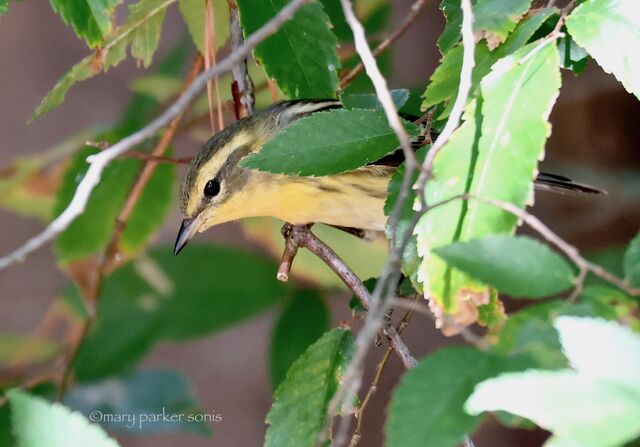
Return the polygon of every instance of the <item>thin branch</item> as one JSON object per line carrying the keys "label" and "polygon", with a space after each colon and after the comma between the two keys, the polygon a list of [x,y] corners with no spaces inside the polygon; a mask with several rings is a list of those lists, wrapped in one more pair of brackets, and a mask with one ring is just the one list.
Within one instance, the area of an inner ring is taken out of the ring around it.
{"label": "thin branch", "polygon": [[[283,255],[283,260],[278,271],[278,277],[281,281],[284,274],[288,278],[289,270],[298,247],[306,248],[323,261],[343,282],[355,295],[365,309],[370,309],[372,301],[370,293],[350,267],[327,245],[321,240],[315,236],[308,225],[297,225],[285,224],[282,231],[285,238],[285,249]],[[387,333],[390,343],[405,365],[413,365],[416,361],[395,329],[391,328]]]}
{"label": "thin branch", "polygon": [[390,126],[396,134],[402,148],[407,164],[418,165],[415,156],[409,142],[409,136],[406,130],[403,126],[392,98],[386,80],[378,68],[376,60],[367,42],[363,26],[356,17],[350,0],[341,0],[342,6],[346,20],[350,27],[353,33],[356,50],[361,59],[363,65],[374,86],[378,98],[382,106]]}
{"label": "thin branch", "polygon": [[[236,118],[237,119],[253,114],[255,106],[254,87],[248,71],[247,60],[246,58],[233,67],[232,72],[233,81],[232,86],[232,94],[234,102]],[[243,32],[241,27],[238,8],[236,0],[228,0],[228,4],[230,15],[230,38],[232,51],[241,46],[244,41]]]}
{"label": "thin branch", "polygon": [[420,199],[423,209],[426,205],[424,195],[425,183],[433,177],[433,167],[435,158],[454,132],[458,127],[472,87],[472,79],[473,69],[475,65],[474,55],[475,51],[475,39],[473,31],[473,14],[470,0],[461,0],[461,7],[463,15],[461,28],[463,49],[463,58],[458,90],[457,96],[448,119],[442,132],[437,138],[428,152],[422,166],[422,170],[415,187]]}
{"label": "thin branch", "polygon": [[[376,59],[381,54],[405,33],[420,14],[427,1],[423,0],[417,0],[412,5],[409,13],[399,28],[392,33],[375,48],[372,53]],[[340,84],[341,89],[345,88],[361,73],[364,68],[364,62],[359,62],[354,68],[341,77]]]}
{"label": "thin branch", "polygon": [[356,447],[361,439],[363,414],[371,398],[376,391],[384,371],[393,351],[393,347],[389,347],[376,367],[376,372],[373,380],[360,406],[354,414],[357,421],[356,426],[348,446],[351,447]]}
{"label": "thin branch", "polygon": [[581,256],[577,248],[565,241],[535,216],[520,208],[511,203],[489,198],[473,195],[468,195],[468,197],[502,209],[514,215],[527,224],[537,232],[546,240],[554,245],[568,257],[581,271],[576,281],[576,288],[579,293],[584,284],[586,276],[583,272],[588,271],[623,290],[631,296],[640,296],[640,288],[634,288],[626,281],[619,278],[602,267],[587,260]]}
{"label": "thin branch", "polygon": [[[400,276],[400,268],[405,245],[410,239],[411,235],[409,231],[403,236],[401,245],[396,244],[396,230],[402,208],[409,195],[409,189],[414,170],[419,166],[409,142],[408,135],[401,123],[389,91],[386,80],[378,69],[376,62],[365,36],[363,27],[354,14],[353,7],[349,0],[341,0],[345,17],[353,33],[356,50],[362,61],[366,72],[375,87],[376,94],[384,110],[390,125],[396,134],[403,150],[406,170],[400,194],[388,223],[393,230],[392,245],[390,256],[371,296],[371,304],[363,326],[355,340],[355,349],[342,381],[328,407],[329,422],[337,414],[339,408],[352,405],[361,385],[365,359],[370,346],[383,324],[388,306],[383,298],[393,295]],[[349,417],[343,417],[336,433],[335,445],[339,446],[345,444],[350,422]],[[412,363],[405,360],[405,364]]]}
{"label": "thin branch", "polygon": [[311,0],[292,0],[275,16],[247,39],[245,43],[215,66],[199,75],[192,85],[170,106],[159,116],[143,128],[118,142],[108,150],[87,158],[90,167],[77,188],[73,198],[65,210],[44,229],[41,233],[30,239],[22,246],[6,256],[0,259],[0,271],[17,262],[22,261],[31,253],[53,239],[70,225],[79,215],[83,213],[93,188],[99,183],[101,174],[105,167],[114,159],[140,143],[152,137],[161,129],[168,124],[176,117],[195,99],[206,86],[208,80],[232,70],[233,66],[248,56],[255,46],[277,31],[300,8]]}

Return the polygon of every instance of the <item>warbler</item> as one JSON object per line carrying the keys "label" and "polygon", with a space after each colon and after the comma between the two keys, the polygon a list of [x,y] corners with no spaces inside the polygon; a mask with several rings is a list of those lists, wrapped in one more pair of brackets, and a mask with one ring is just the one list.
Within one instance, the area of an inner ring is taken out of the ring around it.
{"label": "warbler", "polygon": [[[174,254],[178,254],[194,234],[218,224],[248,217],[271,216],[293,224],[321,223],[348,229],[383,231],[387,219],[383,211],[390,179],[402,160],[400,150],[375,162],[346,173],[316,177],[301,177],[244,169],[239,166],[240,160],[249,154],[259,151],[263,144],[294,121],[314,113],[343,107],[337,100],[294,100],[277,102],[258,112],[237,121],[216,134],[205,143],[191,162],[180,188],[180,207],[184,218],[174,245]],[[536,178],[536,186],[540,188],[596,193],[600,191],[587,185],[576,183],[565,177],[542,173]]]}

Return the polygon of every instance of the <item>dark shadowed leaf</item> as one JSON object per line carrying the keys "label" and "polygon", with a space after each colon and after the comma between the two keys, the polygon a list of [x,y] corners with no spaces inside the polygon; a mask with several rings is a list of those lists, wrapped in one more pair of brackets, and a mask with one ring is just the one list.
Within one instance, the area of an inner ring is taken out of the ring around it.
{"label": "dark shadowed leaf", "polygon": [[[204,435],[209,434],[208,426],[199,419],[197,423],[194,415],[202,413],[195,400],[186,379],[180,372],[171,370],[140,370],[125,376],[77,385],[66,394],[64,403],[73,410],[81,412],[88,417],[94,412],[104,415],[120,415],[135,416],[135,420],[128,417],[112,420],[99,418],[95,420],[106,429],[137,434],[177,432],[194,432]],[[168,415],[181,415],[181,417],[155,418],[150,416],[164,413]]]}
{"label": "dark shadowed leaf", "polygon": [[[78,357],[76,373],[79,380],[86,381],[125,371],[133,366],[154,343],[163,340],[181,341],[191,339],[220,330],[262,312],[283,295],[284,286],[274,279],[277,267],[274,263],[253,253],[214,246],[190,245],[175,259],[170,246],[152,250],[147,257],[141,258],[123,267],[105,279],[99,311],[100,317]],[[74,288],[66,293],[78,294]]]}
{"label": "dark shadowed leaf", "polygon": [[[472,91],[478,87],[481,81],[490,71],[492,66],[497,60],[514,52],[527,43],[546,20],[557,11],[553,8],[540,10],[523,20],[503,44],[493,51],[489,51],[485,45],[477,45],[474,54],[475,65],[472,77]],[[424,95],[423,110],[442,101],[451,99],[448,107],[438,116],[441,120],[449,115],[452,102],[457,94],[458,85],[462,63],[462,46],[457,46],[446,53],[443,57],[440,64],[432,75]]]}
{"label": "dark shadowed leaf", "polygon": [[443,349],[422,359],[417,366],[406,373],[394,390],[385,427],[388,447],[453,447],[460,444],[464,436],[472,431],[480,422],[480,417],[467,415],[462,408],[477,383],[505,371],[516,371],[526,369],[531,363],[526,359],[502,357],[470,348],[455,348]]}
{"label": "dark shadowed leaf", "polygon": [[[304,6],[274,34],[258,45],[254,51],[255,57],[261,62],[269,76],[275,80],[282,91],[292,98],[333,98],[338,87],[337,70],[341,67],[337,51],[337,39],[331,30],[329,18],[324,11],[321,3],[314,2]],[[237,0],[245,36],[249,36],[277,14],[289,2],[286,0]]]}
{"label": "dark shadowed leaf", "polygon": [[[382,105],[375,94],[345,94],[347,95],[342,95],[340,99],[344,106],[349,109],[375,109],[382,110]],[[397,110],[399,111],[409,98],[409,90],[405,89],[398,89],[396,90],[391,90],[391,94],[393,102]]]}
{"label": "dark shadowed leaf", "polygon": [[[277,173],[307,176],[311,175],[318,176],[336,174],[352,170],[375,161],[399,147],[397,136],[389,126],[386,117],[382,111],[368,110],[351,110],[339,109],[326,112],[319,112],[294,122],[262,146],[259,152],[243,159],[240,166],[248,168]],[[411,135],[417,133],[417,127],[412,123],[404,121],[404,126]]]}
{"label": "dark shadowed leaf", "polygon": [[118,443],[107,435],[101,427],[90,423],[85,417],[77,413],[73,413],[66,407],[59,403],[51,403],[42,398],[33,396],[23,391],[15,389],[7,393],[10,403],[13,432],[19,446],[24,447],[39,447],[43,446],[54,447],[118,447]]}
{"label": "dark shadowed leaf", "polygon": [[270,372],[272,386],[275,390],[285,377],[290,366],[299,358],[301,354],[325,332],[329,329],[329,312],[324,301],[316,292],[309,290],[303,290],[296,293],[285,305],[273,329],[270,350]]}
{"label": "dark shadowed leaf", "polygon": [[319,433],[323,429],[329,403],[337,389],[347,364],[350,359],[353,343],[353,337],[349,331],[342,329],[333,329],[325,334],[316,342],[308,348],[305,352],[290,368],[285,379],[278,388],[274,396],[275,400],[267,416],[268,427],[265,442],[265,447],[313,447],[317,445]]}
{"label": "dark shadowed leaf", "polygon": [[464,242],[458,242],[447,246],[437,247],[433,251],[450,265],[514,297],[539,298],[559,293],[572,287],[575,281],[575,275],[570,265],[560,256],[544,245],[533,239],[526,237],[502,236],[493,236]]}

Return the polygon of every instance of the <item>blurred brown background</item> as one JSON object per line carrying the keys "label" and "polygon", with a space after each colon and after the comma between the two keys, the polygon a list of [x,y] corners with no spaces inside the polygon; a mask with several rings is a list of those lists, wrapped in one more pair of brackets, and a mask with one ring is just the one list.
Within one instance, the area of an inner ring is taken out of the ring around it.
{"label": "blurred brown background", "polygon": [[[553,130],[543,167],[609,190],[608,197],[579,197],[538,194],[535,210],[555,231],[582,249],[595,249],[628,242],[640,226],[640,125],[640,103],[625,92],[617,81],[592,63],[580,78],[564,72],[561,95],[552,115]],[[16,156],[32,154],[47,148],[90,126],[115,122],[120,115],[130,94],[128,86],[131,79],[143,73],[129,60],[110,72],[74,86],[63,105],[33,124],[26,124],[36,105],[62,74],[89,52],[87,48],[42,0],[26,0],[10,4],[10,14],[0,20],[0,166],[4,166]],[[211,337],[190,343],[160,346],[142,364],[146,366],[175,367],[187,375],[204,410],[222,413],[222,422],[215,424],[213,439],[184,434],[140,437],[117,436],[124,446],[167,446],[187,444],[193,446],[261,446],[265,428],[264,419],[271,402],[266,353],[274,314],[269,314]],[[0,273],[0,332],[32,333],[49,304],[67,283],[67,279],[57,270],[51,250],[47,247],[30,256],[27,262]],[[444,26],[436,1],[431,1],[413,27],[394,47],[392,86],[405,87],[424,85],[440,58],[434,42]],[[381,428],[384,422],[388,393],[403,369],[395,358],[366,414],[362,447],[382,445]],[[477,446],[538,446],[544,438],[543,432],[507,431],[491,421],[473,437]],[[42,229],[40,222],[15,216],[0,209],[0,255],[5,254]],[[406,332],[406,340],[418,357],[448,343],[462,343],[457,338],[446,339],[433,329],[429,320],[417,316]],[[187,32],[174,6],[168,14],[163,31],[161,54]],[[228,225],[204,235],[212,240],[245,242],[236,225]],[[393,0],[392,23],[396,25],[403,19],[412,1]],[[160,240],[171,241],[180,220],[176,209],[159,236]],[[333,299],[334,320],[346,317],[345,293]],[[197,148],[190,142],[178,142],[176,149],[180,155],[192,155]],[[370,355],[370,373],[385,348],[377,348]]]}

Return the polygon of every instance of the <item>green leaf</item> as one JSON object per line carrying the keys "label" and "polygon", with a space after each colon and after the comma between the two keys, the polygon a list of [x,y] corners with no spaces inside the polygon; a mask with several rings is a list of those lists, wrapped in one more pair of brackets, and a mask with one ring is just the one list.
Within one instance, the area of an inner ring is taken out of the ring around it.
{"label": "green leaf", "polygon": [[576,75],[581,74],[585,69],[589,60],[588,53],[583,48],[576,44],[572,37],[569,35],[558,39],[558,49],[561,63],[561,67],[572,71]]}
{"label": "green leaf", "polygon": [[593,447],[622,446],[624,442],[632,440],[640,434],[640,394],[629,393],[629,390],[614,383],[598,381],[570,370],[558,371],[540,371],[532,370],[522,373],[504,374],[494,379],[487,380],[479,385],[469,399],[465,407],[470,414],[477,414],[483,411],[503,410],[532,420],[541,427],[556,433],[544,446],[572,446]]}
{"label": "green leaf", "polygon": [[8,4],[9,0],[0,0],[0,14],[2,15],[6,15],[8,12]]}
{"label": "green leaf", "polygon": [[134,4],[129,6],[130,12],[129,21],[142,21],[144,24],[134,29],[131,46],[131,55],[142,63],[145,68],[150,65],[154,54],[158,46],[159,41],[166,10],[166,8],[160,9],[146,18],[147,11],[145,2]]}
{"label": "green leaf", "polygon": [[[255,57],[264,67],[268,75],[276,81],[281,90],[291,98],[333,98],[338,88],[337,70],[341,67],[337,51],[337,39],[330,29],[329,19],[323,10],[322,3],[313,2],[300,8],[290,20],[284,23],[278,31],[257,46],[254,51]],[[237,0],[245,36],[249,36],[273,17],[287,4],[289,0]]]}
{"label": "green leaf", "polygon": [[523,373],[504,374],[479,384],[465,405],[465,409],[471,414],[477,414],[483,411],[501,410],[530,419],[555,434],[544,446],[575,446],[599,447],[621,445],[640,436],[640,383],[637,372],[640,367],[640,336],[615,322],[607,322],[602,319],[565,317],[555,319],[555,326],[559,332],[563,350],[574,370],[564,370],[551,372],[531,370]]}
{"label": "green leaf", "polygon": [[[196,47],[201,54],[206,54],[204,41],[205,31],[205,0],[179,0],[179,8],[183,19],[187,26]],[[213,15],[215,32],[215,49],[221,48],[227,40],[229,35],[229,10],[227,0],[212,0]]]}
{"label": "green leaf", "polygon": [[[133,365],[159,340],[183,341],[221,330],[264,311],[283,295],[284,286],[273,278],[278,267],[271,261],[244,251],[211,246],[191,245],[177,258],[173,258],[171,246],[152,250],[148,255],[124,266],[105,279],[99,309],[100,317],[78,356],[76,375],[79,380],[86,381],[125,371]],[[78,294],[74,288],[66,293]]]}
{"label": "green leaf", "polygon": [[[142,164],[140,160],[128,158],[113,161],[102,173],[101,181],[93,190],[84,213],[75,220],[56,240],[55,249],[59,261],[64,264],[81,259],[106,248],[115,228],[116,217],[122,208],[129,194],[132,185]],[[172,198],[172,193],[176,174],[174,165],[165,163],[157,166],[134,209],[122,235],[121,247],[127,255],[141,250],[149,238],[162,224]],[[89,167],[86,161],[87,156],[96,153],[96,149],[87,148],[76,153],[71,164],[65,173],[62,185],[58,192],[55,210],[56,215],[66,208],[76,189]]]}
{"label": "green leaf", "polygon": [[574,40],[590,54],[607,73],[613,73],[628,91],[640,99],[640,60],[637,56],[640,46],[640,8],[635,0],[589,0],[578,6],[569,16],[566,21],[567,28]]}
{"label": "green leaf", "polygon": [[[30,121],[34,121],[54,109],[62,103],[69,89],[76,83],[89,78],[99,73],[117,65],[126,58],[126,48],[136,37],[135,31],[146,26],[149,21],[158,21],[158,14],[177,0],[140,0],[131,11],[126,23],[115,31],[101,46],[101,54],[106,55],[104,62],[100,62],[100,57],[95,54],[89,55],[72,67],[53,87],[37,107]],[[142,42],[151,43],[152,39],[144,39],[138,35],[139,49],[141,49]],[[77,0],[51,0],[56,1],[72,2]],[[115,1],[113,0],[86,0],[90,1]],[[150,50],[151,46],[146,49]]]}
{"label": "green leaf", "polygon": [[[352,110],[339,109],[314,114],[300,119],[291,124],[262,146],[259,152],[251,155],[241,161],[241,167],[277,173],[306,176],[319,176],[337,174],[352,170],[375,161],[397,149],[399,144],[395,132],[389,127],[386,117],[382,111],[356,109]],[[404,121],[404,126],[411,135],[417,133],[417,127],[412,123]]]}
{"label": "green leaf", "polygon": [[445,260],[450,266],[455,267],[513,297],[538,298],[556,294],[572,287],[575,281],[575,276],[571,267],[564,259],[546,246],[531,238],[502,235],[503,236],[491,236],[466,242],[459,242],[433,249],[433,252]]}
{"label": "green leaf", "polygon": [[640,336],[626,327],[614,322],[602,319],[562,316],[555,320],[554,325],[559,333],[563,351],[573,369],[590,377],[613,382],[633,388],[640,395]]}
{"label": "green leaf", "polygon": [[[66,393],[64,403],[70,408],[81,413],[102,425],[105,429],[140,434],[179,432],[193,432],[203,435],[209,435],[209,429],[199,416],[196,420],[196,415],[204,417],[191,392],[186,378],[180,372],[171,370],[141,370],[125,376],[89,383],[76,385]],[[113,418],[109,419],[108,415],[125,415],[119,419]],[[159,414],[167,414],[169,418],[153,418]],[[212,413],[207,413],[212,418],[216,416]]]}
{"label": "green leaf", "polygon": [[631,242],[625,252],[624,257],[624,277],[632,287],[640,287],[640,231]]}
{"label": "green leaf", "polygon": [[422,359],[417,366],[407,372],[393,392],[385,428],[388,447],[453,447],[459,445],[466,434],[471,432],[480,422],[480,418],[466,414],[463,409],[464,403],[472,392],[476,384],[503,371],[522,370],[528,366],[528,362],[520,359],[501,357],[467,347],[455,347],[443,349]]}
{"label": "green leaf", "polygon": [[[476,45],[474,58],[475,66],[472,75],[472,85],[471,94],[475,91],[484,77],[490,72],[491,68],[497,60],[510,54],[519,49],[527,43],[548,18],[557,11],[553,8],[547,8],[532,14],[520,23],[512,34],[507,38],[506,42],[493,51],[489,51],[485,45]],[[443,101],[454,99],[457,94],[458,85],[462,63],[463,50],[462,46],[458,46],[445,53],[440,64],[435,70],[425,91],[422,107],[424,110]],[[438,118],[443,119],[448,116],[452,103],[449,106]]]}
{"label": "green leaf", "polygon": [[[345,94],[340,97],[342,104],[349,109],[372,109],[383,110],[382,106],[375,94]],[[409,98],[409,90],[405,89],[398,89],[396,90],[391,90],[391,96],[394,104],[397,110],[400,110]]]}
{"label": "green leaf", "polygon": [[[460,33],[462,20],[462,12],[460,6],[460,0],[442,0],[440,7],[446,19],[446,25],[444,30],[438,39],[437,44],[443,56],[447,53],[460,41],[461,37]],[[472,1],[474,4],[477,0]]]}
{"label": "green leaf", "polygon": [[[412,283],[417,290],[422,290],[422,286],[417,279],[417,275],[420,264],[420,260],[417,250],[417,237],[413,234],[405,247],[402,257],[402,272],[405,276],[409,277]],[[411,223],[415,216],[414,205],[416,203],[417,197],[414,189],[410,187],[408,196],[400,213],[400,217],[396,226],[396,248],[401,244],[403,235],[409,230]],[[384,210],[386,216],[391,216],[393,212],[400,193],[407,166],[403,163],[396,171],[393,175],[389,183],[388,194]],[[418,161],[423,162],[424,158],[429,147],[425,146],[417,151],[416,154]],[[393,231],[388,221],[384,232],[389,240],[393,241]],[[419,174],[416,170],[413,175],[411,182],[412,186],[417,180]]]}
{"label": "green leaf", "polygon": [[265,447],[316,447],[319,434],[323,429],[329,403],[336,391],[346,367],[350,360],[353,344],[353,337],[349,331],[342,329],[333,329],[325,334],[316,342],[308,348],[305,352],[290,368],[285,379],[277,389],[274,396],[275,400],[267,416],[266,420],[269,425],[265,440]]}
{"label": "green leaf", "polygon": [[[454,134],[435,159],[434,168],[435,179],[429,182],[425,188],[427,204],[433,205],[447,198],[464,193],[506,201],[522,208],[529,203],[533,193],[533,181],[550,127],[546,119],[558,94],[560,83],[559,62],[556,46],[551,43],[537,49],[537,42],[526,46],[496,63],[492,72],[481,81],[481,96],[467,107],[463,124]],[[431,297],[449,313],[456,313],[458,306],[459,292],[486,294],[487,287],[463,273],[448,266],[439,258],[433,256],[432,249],[458,241],[464,241],[496,233],[512,233],[518,221],[513,215],[490,205],[472,199],[468,201],[455,201],[431,210],[423,216],[416,229],[418,237],[418,251],[423,258],[418,277],[426,286]]]}
{"label": "green leaf", "polygon": [[275,390],[283,380],[289,368],[304,351],[329,329],[329,312],[323,300],[316,292],[309,290],[302,290],[286,303],[273,329],[270,350],[270,373],[272,386]]}
{"label": "green leaf", "polygon": [[50,0],[51,6],[61,17],[65,23],[71,25],[78,36],[84,38],[87,43],[90,47],[98,47],[103,41],[112,32],[112,22],[111,17],[116,7],[123,0]]}
{"label": "green leaf", "polygon": [[486,37],[488,48],[492,50],[505,40],[510,32],[514,29],[524,14],[528,11],[532,0],[513,0],[506,2],[502,0],[478,0],[473,9],[473,29],[477,36]]}
{"label": "green leaf", "polygon": [[51,403],[39,397],[35,397],[15,388],[7,393],[11,407],[13,430],[15,436],[20,447],[82,447],[86,446],[99,447],[117,447],[119,444],[108,436],[103,429],[96,425],[90,424],[85,417],[77,413],[73,413],[66,407],[58,403]]}

